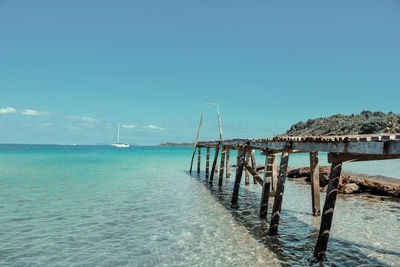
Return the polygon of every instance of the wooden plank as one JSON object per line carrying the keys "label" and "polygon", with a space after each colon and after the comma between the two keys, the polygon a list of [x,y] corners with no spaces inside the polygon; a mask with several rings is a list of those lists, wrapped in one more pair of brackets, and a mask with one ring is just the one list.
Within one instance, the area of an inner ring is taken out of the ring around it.
{"label": "wooden plank", "polygon": [[261,186],[263,183],[263,181],[257,172],[246,162],[244,164],[245,169],[246,168],[256,181],[256,183],[258,182]]}
{"label": "wooden plank", "polygon": [[206,170],[205,177],[208,178],[209,176],[209,169],[210,153],[210,149],[211,148],[207,147],[206,154]]}
{"label": "wooden plank", "polygon": [[219,185],[222,185],[223,177],[224,173],[225,161],[225,148],[222,148],[221,153],[220,171],[219,174]]}
{"label": "wooden plank", "polygon": [[[284,146],[292,145],[292,150],[298,150],[303,152],[307,151],[308,152],[316,151],[323,152],[346,153],[369,154],[400,154],[400,144],[399,139],[382,142],[335,142],[302,142],[263,141],[249,141],[245,139],[240,139],[242,140],[224,141],[224,145],[226,141],[227,145],[233,145],[238,146],[242,145],[246,142],[250,142],[252,148],[265,150],[266,149],[275,149],[282,150]],[[209,141],[207,142],[201,142],[201,144],[215,144],[217,141]],[[386,143],[385,148],[384,147],[384,143]]]}
{"label": "wooden plank", "polygon": [[237,205],[239,191],[242,174],[245,160],[245,157],[247,149],[247,144],[245,144],[241,149],[239,155],[238,153],[237,161],[236,174],[235,179],[234,188],[231,201],[232,205],[235,206]]}
{"label": "wooden plank", "polygon": [[198,158],[197,169],[197,173],[200,174],[200,170],[201,158],[201,149],[202,148],[198,147]]}
{"label": "wooden plank", "polygon": [[312,215],[316,216],[320,215],[320,191],[319,174],[318,153],[319,152],[310,152],[310,175],[311,187],[312,207]]}
{"label": "wooden plank", "polygon": [[[250,181],[250,173],[246,168],[245,173],[245,185],[249,185]],[[246,154],[246,163],[248,164],[250,163],[251,151],[252,150],[248,150]]]}
{"label": "wooden plank", "polygon": [[329,163],[348,162],[362,161],[381,160],[396,159],[400,158],[400,155],[383,155],[365,154],[361,154],[341,153],[328,153],[328,161]]}
{"label": "wooden plank", "polygon": [[285,183],[288,163],[289,157],[289,151],[291,151],[287,148],[284,148],[282,154],[280,166],[280,170],[278,180],[277,189],[275,195],[272,214],[271,217],[270,226],[268,234],[271,235],[276,235],[278,231],[279,222],[282,203]]}
{"label": "wooden plank", "polygon": [[227,179],[230,178],[231,173],[230,158],[230,149],[226,149],[226,177]]}
{"label": "wooden plank", "polygon": [[218,143],[218,145],[215,149],[215,154],[213,163],[211,171],[210,180],[209,182],[210,184],[213,183],[213,178],[214,176],[217,163],[218,155],[220,147],[220,143]]}
{"label": "wooden plank", "polygon": [[269,197],[271,184],[271,175],[270,177],[271,171],[269,170],[269,166],[273,167],[271,165],[271,163],[272,157],[267,154],[266,156],[265,165],[263,185],[261,197],[260,210],[260,218],[266,218],[268,210]]}
{"label": "wooden plank", "polygon": [[341,172],[342,167],[342,163],[332,163],[331,169],[329,183],[321,220],[321,224],[317,242],[314,251],[314,256],[319,260],[324,260],[325,258],[326,251],[329,238],[332,221],[335,204],[336,199],[339,185],[339,180]]}

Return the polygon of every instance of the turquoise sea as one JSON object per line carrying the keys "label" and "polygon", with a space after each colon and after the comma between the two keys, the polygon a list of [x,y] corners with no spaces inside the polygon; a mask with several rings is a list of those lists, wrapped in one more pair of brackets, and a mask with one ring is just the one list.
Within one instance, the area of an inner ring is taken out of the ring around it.
{"label": "turquoise sea", "polygon": [[[233,266],[320,265],[313,261],[312,253],[319,228],[319,219],[310,215],[311,206],[310,187],[293,181],[287,181],[283,203],[279,235],[275,237],[266,236],[269,223],[258,218],[261,189],[259,185],[241,186],[238,209],[230,208],[235,168],[229,181],[225,180],[220,188],[216,181],[213,186],[204,180],[205,154],[202,158],[202,171],[200,175],[187,173],[193,148],[137,147],[126,149],[102,146],[10,145],[0,145],[0,266]],[[351,266],[361,265],[378,266],[400,266],[400,202],[380,197],[369,197],[365,195],[338,196],[327,254],[328,260],[322,265]],[[382,162],[354,163],[344,164],[344,170],[369,174],[380,174],[400,179],[400,160]],[[290,165],[301,167],[309,165],[307,156],[294,154],[289,161]],[[320,156],[321,165],[326,165],[326,154]],[[261,155],[257,155],[257,164],[263,164]],[[271,197],[269,211],[274,201]],[[322,192],[321,199],[322,204],[325,196]],[[233,152],[231,159],[237,157]]]}

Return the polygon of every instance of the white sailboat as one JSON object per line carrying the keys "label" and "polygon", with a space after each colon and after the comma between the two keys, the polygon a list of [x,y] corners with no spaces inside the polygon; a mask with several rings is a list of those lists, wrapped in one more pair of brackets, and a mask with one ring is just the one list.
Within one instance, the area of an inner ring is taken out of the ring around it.
{"label": "white sailboat", "polygon": [[130,145],[126,143],[120,143],[120,124],[118,123],[117,141],[116,143],[110,144],[113,146],[123,148],[128,148]]}

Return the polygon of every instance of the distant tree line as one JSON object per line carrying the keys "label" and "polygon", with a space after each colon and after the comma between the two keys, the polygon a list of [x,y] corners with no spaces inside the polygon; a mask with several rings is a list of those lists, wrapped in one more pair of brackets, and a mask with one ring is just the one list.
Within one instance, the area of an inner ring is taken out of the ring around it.
{"label": "distant tree line", "polygon": [[310,119],[305,122],[301,121],[291,126],[291,128],[284,134],[290,136],[309,136],[332,135],[341,135],[364,134],[393,133],[400,133],[400,115],[392,112],[387,113],[379,112],[363,111],[359,114],[355,114],[347,115],[337,114],[329,117],[313,119]]}

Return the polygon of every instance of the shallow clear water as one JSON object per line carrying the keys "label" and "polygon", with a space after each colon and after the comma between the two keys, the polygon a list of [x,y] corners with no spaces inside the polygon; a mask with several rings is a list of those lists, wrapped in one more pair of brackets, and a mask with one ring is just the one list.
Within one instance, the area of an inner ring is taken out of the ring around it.
{"label": "shallow clear water", "polygon": [[[286,265],[306,265],[313,264],[312,252],[318,232],[319,218],[310,216],[311,199],[309,186],[288,180],[286,186],[279,231],[280,235],[273,237],[265,236],[269,223],[258,218],[260,191],[259,185],[241,186],[238,209],[230,208],[233,176],[220,187],[215,183],[212,187],[204,178],[204,174],[189,176],[188,171],[192,148],[177,148],[145,147],[129,149],[120,149],[111,147],[37,146],[0,145],[0,265],[119,265],[142,266],[167,265],[233,265],[237,266]],[[362,196],[346,197],[338,197],[328,252],[326,265],[344,265],[353,266],[359,262],[376,266],[400,264],[400,251],[398,247],[400,237],[400,203]],[[303,166],[308,164],[308,157],[293,155],[290,165]],[[396,177],[396,170],[400,165],[399,161],[391,163],[392,172],[389,176]],[[379,163],[372,163],[378,166],[374,170],[382,168],[387,171],[388,167],[379,167]],[[262,163],[258,155],[258,164]],[[269,211],[273,201],[271,197]],[[321,194],[322,203],[325,196]]]}

